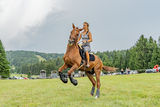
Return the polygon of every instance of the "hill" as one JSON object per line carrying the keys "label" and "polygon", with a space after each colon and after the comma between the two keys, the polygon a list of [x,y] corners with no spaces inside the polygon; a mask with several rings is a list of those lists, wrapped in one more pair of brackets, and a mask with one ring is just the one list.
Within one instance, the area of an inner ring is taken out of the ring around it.
{"label": "hill", "polygon": [[45,61],[55,59],[59,57],[62,57],[63,55],[64,54],[50,53],[45,53],[30,51],[26,51],[20,50],[22,51],[7,51],[6,54],[7,58],[10,63],[10,64],[12,67],[12,68],[16,67],[14,68],[19,67],[23,65],[32,64],[33,64],[37,63],[41,61]]}

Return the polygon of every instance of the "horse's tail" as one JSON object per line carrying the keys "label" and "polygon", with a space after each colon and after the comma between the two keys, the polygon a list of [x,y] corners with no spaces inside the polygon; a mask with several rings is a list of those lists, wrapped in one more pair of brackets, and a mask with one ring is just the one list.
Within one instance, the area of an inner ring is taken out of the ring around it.
{"label": "horse's tail", "polygon": [[106,66],[101,67],[104,69],[102,70],[108,71],[115,72],[118,68]]}

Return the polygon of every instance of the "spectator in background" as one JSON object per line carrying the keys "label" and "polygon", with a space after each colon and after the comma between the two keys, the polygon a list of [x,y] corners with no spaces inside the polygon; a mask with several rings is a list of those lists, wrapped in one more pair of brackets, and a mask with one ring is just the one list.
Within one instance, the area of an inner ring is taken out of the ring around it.
{"label": "spectator in background", "polygon": [[159,70],[160,69],[156,68],[156,71],[159,72]]}
{"label": "spectator in background", "polygon": [[125,73],[124,72],[123,67],[121,70],[121,74]]}
{"label": "spectator in background", "polygon": [[126,73],[127,75],[128,73],[128,69],[127,67],[125,71]]}
{"label": "spectator in background", "polygon": [[128,68],[128,74],[130,74],[130,68]]}

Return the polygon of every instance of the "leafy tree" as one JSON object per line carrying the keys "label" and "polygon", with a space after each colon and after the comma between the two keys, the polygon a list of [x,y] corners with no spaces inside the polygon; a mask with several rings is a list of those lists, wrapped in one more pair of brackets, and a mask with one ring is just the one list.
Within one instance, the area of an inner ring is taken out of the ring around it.
{"label": "leafy tree", "polygon": [[6,78],[9,77],[10,72],[8,71],[10,70],[9,63],[7,60],[5,51],[1,41],[0,39],[0,76],[1,74],[2,78]]}
{"label": "leafy tree", "polygon": [[29,71],[27,77],[30,78],[31,76],[31,71]]}

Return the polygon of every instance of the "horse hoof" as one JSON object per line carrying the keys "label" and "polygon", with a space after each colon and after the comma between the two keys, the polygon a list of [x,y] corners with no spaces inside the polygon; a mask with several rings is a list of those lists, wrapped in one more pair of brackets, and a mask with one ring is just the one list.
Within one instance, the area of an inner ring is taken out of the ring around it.
{"label": "horse hoof", "polygon": [[95,99],[100,98],[97,96],[95,96]]}
{"label": "horse hoof", "polygon": [[95,87],[92,87],[90,95],[91,93],[92,97],[94,95]]}
{"label": "horse hoof", "polygon": [[78,85],[78,81],[77,80],[73,80],[72,83],[75,87],[76,86]]}
{"label": "horse hoof", "polygon": [[99,98],[100,94],[100,90],[98,89],[97,89],[95,98],[97,98],[95,99]]}
{"label": "horse hoof", "polygon": [[63,83],[67,83],[68,81],[67,77],[66,79],[65,77],[63,81],[62,79]]}
{"label": "horse hoof", "polygon": [[71,82],[74,86],[78,85],[78,81],[74,79],[72,78],[74,77],[69,76],[69,78]]}
{"label": "horse hoof", "polygon": [[66,78],[64,78],[60,80],[64,83],[67,83],[68,81],[68,79]]}
{"label": "horse hoof", "polygon": [[67,77],[66,76],[66,75],[60,72],[59,73],[60,78],[63,83],[67,83],[68,81]]}

